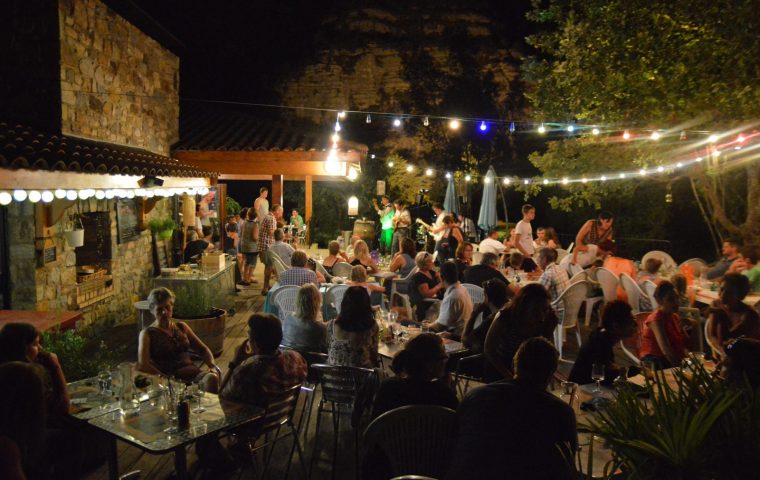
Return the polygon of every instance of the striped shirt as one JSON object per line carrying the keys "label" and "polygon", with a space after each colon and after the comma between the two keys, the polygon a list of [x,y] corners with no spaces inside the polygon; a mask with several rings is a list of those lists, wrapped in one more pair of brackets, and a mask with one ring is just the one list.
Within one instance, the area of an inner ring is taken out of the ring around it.
{"label": "striped shirt", "polygon": [[[570,281],[567,272],[556,264],[552,263],[547,266],[539,279],[539,283],[544,286],[550,295],[551,302],[556,301],[559,296],[570,286]],[[557,305],[554,309],[561,320],[564,312],[564,305]]]}
{"label": "striped shirt", "polygon": [[258,243],[259,252],[266,252],[274,241],[273,238],[273,234],[276,227],[276,220],[273,214],[270,212],[261,220]]}

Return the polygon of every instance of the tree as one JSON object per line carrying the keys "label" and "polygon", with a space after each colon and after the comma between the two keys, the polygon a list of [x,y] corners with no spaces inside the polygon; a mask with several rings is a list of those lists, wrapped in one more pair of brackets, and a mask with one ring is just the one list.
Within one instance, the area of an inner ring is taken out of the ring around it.
{"label": "tree", "polygon": [[[539,119],[554,119],[604,125],[611,136],[594,137],[590,134],[553,140],[545,153],[534,153],[529,160],[547,175],[556,177],[584,173],[602,173],[670,163],[683,156],[702,156],[705,161],[663,173],[656,181],[670,182],[683,177],[690,183],[695,199],[712,231],[719,236],[740,236],[746,243],[757,244],[760,240],[760,173],[753,149],[734,150],[736,134],[755,128],[760,111],[760,44],[757,40],[760,29],[758,0],[547,0],[535,0],[528,18],[547,27],[527,40],[539,52],[524,63],[523,71],[532,88],[527,94]],[[611,182],[568,185],[565,197],[554,196],[551,204],[565,209],[612,196],[631,195],[633,183]],[[619,141],[623,126],[651,129],[668,127],[661,141],[644,140]],[[725,134],[714,146],[697,130]]]}

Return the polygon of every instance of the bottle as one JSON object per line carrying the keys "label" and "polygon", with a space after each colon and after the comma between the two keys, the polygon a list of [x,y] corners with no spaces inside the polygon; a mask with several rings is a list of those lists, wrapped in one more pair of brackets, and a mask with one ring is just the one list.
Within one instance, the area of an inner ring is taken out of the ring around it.
{"label": "bottle", "polygon": [[186,396],[182,395],[177,405],[177,420],[179,429],[184,429],[189,428],[190,422],[190,406]]}

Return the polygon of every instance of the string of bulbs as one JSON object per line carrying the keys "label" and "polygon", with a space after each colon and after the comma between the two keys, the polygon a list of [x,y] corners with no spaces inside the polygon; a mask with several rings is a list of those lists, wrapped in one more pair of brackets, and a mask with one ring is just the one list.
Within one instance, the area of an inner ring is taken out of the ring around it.
{"label": "string of bulbs", "polygon": [[28,201],[32,203],[51,203],[54,199],[74,201],[95,198],[99,200],[106,199],[122,198],[131,199],[137,197],[151,198],[156,197],[167,197],[184,194],[193,195],[206,195],[209,191],[209,187],[194,187],[188,188],[176,187],[174,188],[146,188],[123,189],[119,188],[111,189],[75,189],[35,190],[16,189],[12,191],[0,190],[0,205],[5,206],[14,201],[21,202]]}

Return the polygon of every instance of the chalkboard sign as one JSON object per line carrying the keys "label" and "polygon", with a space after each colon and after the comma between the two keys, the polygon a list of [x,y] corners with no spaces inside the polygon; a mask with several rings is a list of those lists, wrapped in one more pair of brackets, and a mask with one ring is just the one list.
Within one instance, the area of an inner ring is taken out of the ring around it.
{"label": "chalkboard sign", "polygon": [[117,239],[120,244],[129,242],[140,238],[139,219],[141,212],[140,204],[138,199],[120,199],[116,201],[117,215]]}
{"label": "chalkboard sign", "polygon": [[84,213],[80,216],[84,227],[84,245],[76,248],[76,261],[77,265],[87,265],[96,264],[105,260],[109,260],[113,258],[111,227],[110,212],[94,212],[90,213]]}
{"label": "chalkboard sign", "polygon": [[56,247],[54,245],[50,247],[43,250],[42,255],[43,264],[51,263],[56,261],[57,257],[56,251]]}

